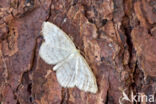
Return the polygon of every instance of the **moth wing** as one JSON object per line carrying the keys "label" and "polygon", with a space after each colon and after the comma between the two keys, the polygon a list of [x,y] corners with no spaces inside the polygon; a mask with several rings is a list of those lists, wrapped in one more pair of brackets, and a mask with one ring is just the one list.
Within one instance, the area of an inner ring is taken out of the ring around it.
{"label": "moth wing", "polygon": [[42,44],[40,48],[39,53],[39,54],[42,59],[48,64],[56,64],[62,61],[72,53],[72,52],[66,49],[58,47],[54,47],[49,44],[45,42],[43,43]]}
{"label": "moth wing", "polygon": [[83,57],[80,55],[76,55],[74,56],[70,59],[64,62],[57,64],[54,68],[55,71],[56,69],[56,73],[57,79],[61,86],[66,87],[72,87],[76,86],[80,89],[84,91],[86,91],[94,93],[98,92],[97,91],[97,86],[95,77],[92,72],[90,68]]}
{"label": "moth wing", "polygon": [[79,68],[78,69],[75,80],[76,81],[75,83],[78,88],[82,90],[87,91],[94,93],[96,93],[98,89],[97,86],[96,79],[91,69],[84,58],[79,53],[79,55],[78,59],[79,57],[78,64]]}
{"label": "moth wing", "polygon": [[54,66],[53,70],[57,71],[56,72],[57,79],[60,85],[64,87],[69,87],[67,88],[72,87],[76,86],[75,85],[75,83],[76,73],[78,69],[78,60],[77,60],[78,58],[74,55],[75,56],[71,56],[66,60],[62,62],[57,64],[57,65]]}
{"label": "moth wing", "polygon": [[54,24],[49,22],[43,22],[42,29],[42,31],[41,31],[45,40],[45,42],[49,44],[53,47],[65,48],[66,49],[72,51],[70,50],[74,50],[76,49],[74,44],[67,34],[64,32],[58,27]]}
{"label": "moth wing", "polygon": [[67,35],[66,33],[65,33],[59,28],[55,25],[49,22],[44,22],[42,26],[42,33],[45,40],[44,44],[43,42],[42,44],[39,51],[39,54],[44,61],[49,64],[56,64],[60,62],[70,55],[72,52],[76,50],[75,46],[68,36]]}

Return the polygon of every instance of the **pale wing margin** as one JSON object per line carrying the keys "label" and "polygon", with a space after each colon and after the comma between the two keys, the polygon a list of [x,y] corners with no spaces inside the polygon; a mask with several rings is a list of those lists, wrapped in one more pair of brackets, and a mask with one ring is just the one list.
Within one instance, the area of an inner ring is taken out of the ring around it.
{"label": "pale wing margin", "polygon": [[61,86],[66,87],[72,87],[76,86],[80,89],[84,91],[90,91],[88,92],[96,93],[97,91],[97,86],[95,77],[92,72],[90,68],[83,57],[78,53],[79,54],[74,55],[65,61],[66,62],[59,63],[59,65],[56,65],[57,69],[54,68],[56,71],[57,78],[59,83],[60,83]]}
{"label": "pale wing margin", "polygon": [[79,63],[78,67],[79,65],[78,71],[76,75],[76,82],[75,82],[77,87],[82,90],[87,91],[94,93],[96,93],[98,91],[97,82],[96,84],[96,79],[91,69],[84,58],[79,54],[78,53],[79,62],[77,63]]}

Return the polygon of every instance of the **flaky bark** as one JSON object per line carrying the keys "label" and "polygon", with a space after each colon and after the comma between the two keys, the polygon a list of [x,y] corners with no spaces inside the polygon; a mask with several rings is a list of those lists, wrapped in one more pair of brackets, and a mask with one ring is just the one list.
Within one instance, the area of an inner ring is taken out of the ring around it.
{"label": "flaky bark", "polygon": [[[146,95],[154,95],[156,91],[156,84],[155,80],[156,74],[156,19],[156,4],[155,0],[77,0],[1,0],[0,3],[0,103],[3,104],[119,104],[120,101],[124,104],[132,103],[122,99],[123,93],[124,92],[130,97],[133,91],[134,94],[140,93]],[[52,66],[48,65],[39,57],[38,53],[40,45],[44,41],[40,33],[42,21],[49,21],[55,24],[68,34],[73,40],[76,46],[81,52],[92,69],[96,77],[99,89],[97,94],[87,93],[75,88],[71,88],[67,89],[60,86],[57,81],[55,72],[52,71]],[[145,101],[143,104],[148,104]],[[155,102],[156,104],[156,97]]]}

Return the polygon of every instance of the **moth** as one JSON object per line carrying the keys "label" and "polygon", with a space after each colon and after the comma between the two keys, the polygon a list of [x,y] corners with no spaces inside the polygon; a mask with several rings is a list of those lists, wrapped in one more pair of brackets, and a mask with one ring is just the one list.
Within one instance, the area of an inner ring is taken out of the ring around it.
{"label": "moth", "polygon": [[56,71],[56,76],[58,81],[61,86],[67,88],[78,87],[79,89],[87,92],[96,93],[98,89],[97,86],[96,79],[91,69],[82,55],[81,55],[79,50],[77,50],[74,44],[67,34],[54,24],[49,22],[43,22],[42,26],[42,30],[41,32],[45,41],[42,44],[40,48],[39,53],[40,56],[47,64],[54,65],[53,70]]}

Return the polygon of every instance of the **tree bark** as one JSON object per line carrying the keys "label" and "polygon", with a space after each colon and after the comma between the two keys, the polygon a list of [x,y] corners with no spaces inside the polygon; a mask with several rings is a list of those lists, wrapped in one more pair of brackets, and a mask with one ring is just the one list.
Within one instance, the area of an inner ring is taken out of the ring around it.
{"label": "tree bark", "polygon": [[[138,96],[145,95],[149,97],[151,95],[155,97],[153,104],[156,104],[156,28],[156,0],[1,0],[0,3],[0,104],[133,104],[132,98],[132,94]],[[97,80],[98,88],[98,92],[94,94],[82,91],[75,87],[73,88],[64,88],[59,85],[56,77],[56,73],[52,70],[53,66],[46,64],[40,57],[38,53],[42,42],[44,42],[41,32],[41,26],[44,21],[49,21],[55,24],[68,34],[68,35],[73,41],[77,48],[79,49],[91,68]],[[151,104],[148,99],[139,102],[136,98],[138,104]],[[131,101],[123,99],[125,93]]]}

